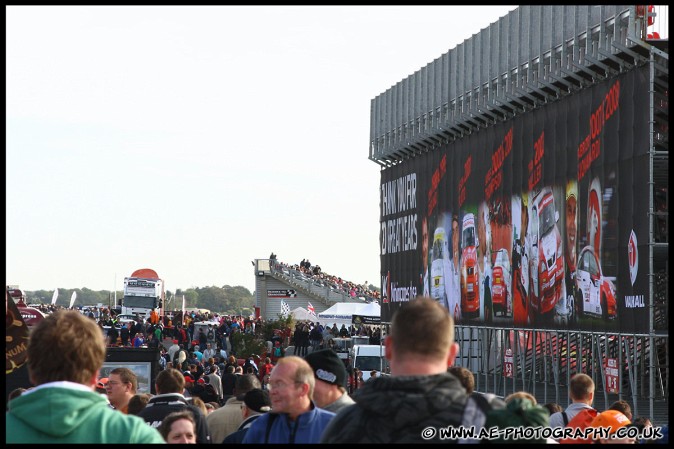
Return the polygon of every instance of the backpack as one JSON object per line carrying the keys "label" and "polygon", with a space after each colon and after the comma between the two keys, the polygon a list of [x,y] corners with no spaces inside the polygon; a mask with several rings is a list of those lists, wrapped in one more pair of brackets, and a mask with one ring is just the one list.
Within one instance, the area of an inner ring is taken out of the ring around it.
{"label": "backpack", "polygon": [[277,357],[282,357],[282,352],[281,347],[277,347],[275,348],[274,349],[274,356]]}
{"label": "backpack", "polygon": [[[564,427],[583,429],[588,428],[598,413],[598,411],[594,409],[583,409],[570,420],[568,418],[566,411],[561,412],[564,423]],[[593,440],[589,438],[563,438],[559,440],[559,444],[592,444]]]}

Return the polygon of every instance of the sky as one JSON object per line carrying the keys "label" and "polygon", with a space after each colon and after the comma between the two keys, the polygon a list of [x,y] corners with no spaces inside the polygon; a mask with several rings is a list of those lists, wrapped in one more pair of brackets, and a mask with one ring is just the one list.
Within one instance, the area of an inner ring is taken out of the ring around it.
{"label": "sky", "polygon": [[122,290],[123,278],[140,268],[154,268],[170,290],[229,285],[256,289],[252,261],[275,253],[280,261],[295,265],[306,258],[325,272],[359,284],[369,282],[380,288],[379,203],[380,166],[369,159],[371,100],[517,7],[485,6],[6,6],[6,283],[29,291],[84,287],[94,290]]}

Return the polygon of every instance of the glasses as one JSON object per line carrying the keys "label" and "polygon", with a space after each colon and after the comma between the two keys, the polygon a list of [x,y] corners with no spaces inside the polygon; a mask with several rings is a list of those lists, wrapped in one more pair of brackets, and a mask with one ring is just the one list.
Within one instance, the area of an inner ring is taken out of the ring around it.
{"label": "glasses", "polygon": [[277,382],[272,382],[268,384],[268,389],[271,390],[275,389],[280,390],[288,388],[292,384],[296,385],[300,385],[304,383],[305,382],[295,381],[290,384],[284,382],[276,381]]}

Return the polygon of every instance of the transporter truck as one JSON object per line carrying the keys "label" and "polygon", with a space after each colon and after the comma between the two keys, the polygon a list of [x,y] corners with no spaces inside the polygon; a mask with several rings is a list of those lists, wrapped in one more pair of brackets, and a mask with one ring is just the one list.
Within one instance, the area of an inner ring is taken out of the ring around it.
{"label": "transporter truck", "polygon": [[122,314],[138,316],[146,320],[150,317],[153,310],[156,312],[160,320],[164,314],[164,303],[165,297],[164,282],[153,269],[143,268],[134,271],[131,276],[124,279],[124,286],[123,290],[124,296],[122,302]]}

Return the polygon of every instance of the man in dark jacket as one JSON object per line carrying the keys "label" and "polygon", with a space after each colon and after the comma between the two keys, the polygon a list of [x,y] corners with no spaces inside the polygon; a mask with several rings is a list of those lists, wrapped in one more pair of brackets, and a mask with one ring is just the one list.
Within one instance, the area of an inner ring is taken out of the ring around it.
{"label": "man in dark jacket", "polygon": [[453,443],[457,440],[442,439],[438,429],[453,426],[475,427],[478,432],[485,425],[487,406],[476,402],[467,395],[459,380],[446,370],[452,365],[460,347],[454,341],[454,322],[446,309],[430,297],[420,297],[403,305],[393,317],[391,334],[386,337],[385,353],[390,365],[391,376],[381,376],[370,380],[352,397],[357,403],[341,409],[322,434],[321,443],[417,443],[440,442]]}
{"label": "man in dark jacket", "polygon": [[257,389],[253,389],[246,393],[243,400],[245,405],[242,408],[243,421],[237,431],[229,434],[222,442],[222,444],[241,444],[249,428],[256,419],[261,415],[271,410],[271,402],[267,390]]}
{"label": "man in dark jacket", "polygon": [[196,437],[197,444],[210,444],[211,440],[210,435],[205,417],[197,407],[189,403],[183,395],[185,384],[185,379],[183,374],[179,371],[173,368],[169,368],[159,372],[155,381],[155,387],[157,394],[151,398],[146,406],[138,415],[154,428],[158,428],[165,417],[172,412],[185,410],[186,409],[192,412],[197,423],[196,432]]}

